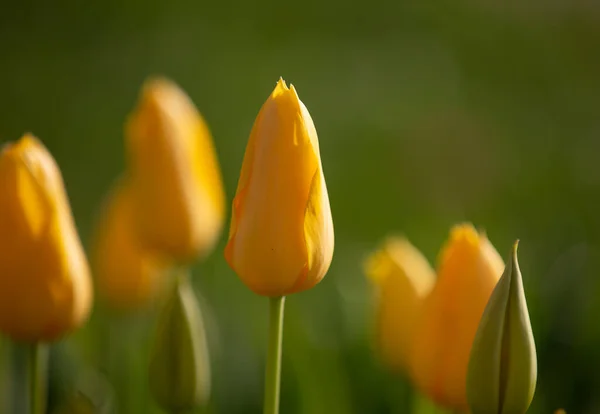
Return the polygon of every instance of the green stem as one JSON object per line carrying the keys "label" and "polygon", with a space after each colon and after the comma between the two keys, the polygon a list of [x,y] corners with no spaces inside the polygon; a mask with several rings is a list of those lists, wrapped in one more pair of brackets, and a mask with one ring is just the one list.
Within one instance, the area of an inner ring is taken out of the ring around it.
{"label": "green stem", "polygon": [[266,364],[265,383],[264,406],[264,414],[279,414],[279,408],[280,380],[281,365],[282,343],[283,321],[285,297],[278,297],[270,298],[270,311],[269,334],[267,359]]}
{"label": "green stem", "polygon": [[35,343],[31,345],[29,356],[29,373],[30,391],[29,395],[30,399],[30,414],[43,414],[44,398],[44,376],[42,371],[43,367],[42,356],[44,346],[39,343]]}

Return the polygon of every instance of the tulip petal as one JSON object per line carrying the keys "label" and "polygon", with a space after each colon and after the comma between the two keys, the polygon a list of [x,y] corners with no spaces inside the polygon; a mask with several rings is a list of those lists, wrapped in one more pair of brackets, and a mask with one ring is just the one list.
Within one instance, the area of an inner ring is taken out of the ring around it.
{"label": "tulip petal", "polygon": [[235,239],[245,202],[253,168],[255,157],[255,150],[257,138],[262,122],[263,115],[266,107],[270,104],[270,100],[279,95],[287,88],[284,81],[280,78],[275,89],[271,94],[268,100],[262,105],[258,115],[253,125],[246,148],[237,187],[232,206],[232,214],[229,233],[228,242],[225,248],[225,257],[233,270],[237,272],[234,265],[233,255]]}
{"label": "tulip petal", "polygon": [[370,255],[365,264],[365,273],[377,287],[377,332],[379,349],[384,360],[392,369],[402,371],[408,367],[410,346],[413,340],[415,324],[419,317],[424,300],[434,286],[435,280],[435,272],[421,252],[410,243],[405,237],[389,237],[383,243],[381,249]]}
{"label": "tulip petal", "polygon": [[326,273],[330,265],[333,255],[334,245],[333,228],[327,190],[323,176],[319,168],[313,177],[304,219],[304,232],[307,255],[307,262],[298,278],[296,282],[286,293],[287,294],[298,292],[309,288],[320,282]]}
{"label": "tulip petal", "polygon": [[228,262],[234,271],[236,270],[234,266],[233,256],[235,237],[245,202],[255,156],[254,156],[258,130],[261,120],[263,112],[263,108],[267,105],[267,101],[262,107],[253,125],[246,148],[243,160],[239,179],[236,191],[232,205],[231,221],[228,241],[225,250],[225,257]]}

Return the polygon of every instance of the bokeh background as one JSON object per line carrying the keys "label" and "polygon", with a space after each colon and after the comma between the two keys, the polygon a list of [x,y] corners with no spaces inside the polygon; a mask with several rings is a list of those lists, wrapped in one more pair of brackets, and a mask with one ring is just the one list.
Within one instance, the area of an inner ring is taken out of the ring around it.
{"label": "bokeh background", "polygon": [[[89,246],[95,217],[105,193],[124,168],[123,125],[144,80],[154,73],[171,77],[189,93],[213,131],[229,200],[233,197],[245,146],[254,118],[280,76],[294,84],[316,123],[335,224],[336,250],[330,272],[317,288],[288,298],[284,343],[282,412],[288,414],[404,413],[413,402],[406,381],[387,372],[372,350],[372,289],[362,272],[362,260],[383,236],[397,232],[406,235],[433,263],[451,225],[467,220],[484,229],[503,256],[514,239],[520,238],[520,259],[539,358],[539,381],[531,413],[549,413],[560,406],[573,413],[600,413],[600,114],[600,4],[592,0],[532,0],[527,2],[483,0],[399,1],[204,1],[159,2],[108,0],[99,3],[72,1],[4,2],[0,6],[0,143],[16,139],[29,130],[41,138],[60,164],[82,239]],[[208,328],[214,382],[210,412],[236,414],[261,412],[268,301],[252,294],[228,267],[222,256],[223,240],[211,258],[193,269]],[[69,386],[91,393],[97,401],[131,399],[121,413],[158,413],[147,397],[144,348],[152,329],[152,316],[134,315],[106,330],[112,316],[98,307],[86,328],[51,349],[51,405],[58,404]],[[6,341],[2,342],[2,402],[13,390],[8,373],[15,360]],[[115,367],[98,355],[113,343],[130,353]]]}

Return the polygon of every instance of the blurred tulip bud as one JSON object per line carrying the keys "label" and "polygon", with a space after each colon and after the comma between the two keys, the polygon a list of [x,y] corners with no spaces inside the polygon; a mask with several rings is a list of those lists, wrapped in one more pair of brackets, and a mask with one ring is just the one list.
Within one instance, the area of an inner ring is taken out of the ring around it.
{"label": "blurred tulip bud", "polygon": [[486,307],[474,340],[468,368],[467,387],[468,401],[472,414],[524,414],[530,405],[535,391],[537,371],[536,351],[523,286],[521,274],[517,259],[517,243],[515,243],[503,274],[493,292]]}
{"label": "blurred tulip bud", "polygon": [[24,341],[48,341],[56,339],[79,326],[86,320],[93,300],[89,268],[74,222],[60,171],[54,159],[44,146],[34,137],[27,135],[15,143],[6,145],[1,151],[0,158],[0,330],[14,339]]}
{"label": "blurred tulip bud", "polygon": [[144,249],[136,232],[133,199],[129,184],[122,180],[110,194],[103,208],[97,228],[97,232],[94,247],[94,263],[97,289],[100,296],[113,307],[119,309],[135,309],[150,304],[157,295],[164,283],[167,264],[164,260]]}
{"label": "blurred tulip bud", "polygon": [[218,162],[210,133],[203,119],[187,95],[173,83],[165,79],[153,79],[145,84],[136,110],[131,116],[126,130],[128,155],[134,195],[135,215],[145,247],[179,261],[188,261],[198,255],[205,256],[212,250],[220,234],[224,218],[225,197]]}
{"label": "blurred tulip bud", "polygon": [[463,224],[452,229],[450,239],[441,254],[437,281],[432,291],[425,301],[414,334],[411,356],[411,376],[418,387],[438,404],[454,409],[463,410],[467,409],[466,388],[466,375],[471,347],[479,322],[489,298],[503,270],[503,261],[485,235],[479,234],[471,225]]}
{"label": "blurred tulip bud", "polygon": [[55,414],[97,414],[99,413],[92,401],[87,397],[81,393],[77,393],[67,398],[64,404],[60,406],[60,408],[52,412]]}
{"label": "blurred tulip bud", "polygon": [[321,163],[317,134],[308,110],[300,100],[294,87],[288,88],[281,78],[276,87],[260,111],[252,129],[244,158],[233,207],[229,239],[225,252],[227,262],[249,288],[258,294],[266,296],[278,296],[290,294],[311,288],[323,278],[329,267],[333,255],[334,241],[333,226],[328,196]]}
{"label": "blurred tulip bud", "polygon": [[156,401],[166,410],[187,410],[204,404],[208,401],[210,390],[210,364],[203,322],[198,304],[187,275],[178,275],[176,284],[159,317],[156,336],[153,343],[150,358],[149,374],[150,388],[152,394]]}
{"label": "blurred tulip bud", "polygon": [[392,369],[403,370],[407,368],[410,346],[416,321],[420,312],[423,301],[432,289],[435,282],[435,273],[423,255],[405,238],[392,237],[385,240],[379,250],[372,254],[365,263],[365,272],[377,288],[378,295],[377,324],[377,333],[378,345],[383,358]]}

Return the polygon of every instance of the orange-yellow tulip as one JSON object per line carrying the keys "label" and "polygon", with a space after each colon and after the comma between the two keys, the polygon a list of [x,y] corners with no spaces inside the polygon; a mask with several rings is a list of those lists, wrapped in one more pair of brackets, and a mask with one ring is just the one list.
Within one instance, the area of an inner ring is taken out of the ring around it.
{"label": "orange-yellow tulip", "polygon": [[134,209],[131,191],[127,182],[123,181],[118,183],[115,189],[111,192],[105,205],[98,226],[93,259],[97,287],[99,295],[114,308],[125,309],[133,309],[141,307],[151,302],[156,296],[163,284],[166,267],[166,262],[155,254],[143,248],[134,224]]}
{"label": "orange-yellow tulip", "polygon": [[87,317],[92,303],[92,288],[88,263],[75,226],[60,171],[53,157],[39,141],[31,136],[25,136],[16,143],[5,145],[0,156],[0,330],[14,339],[22,341],[48,341],[56,339],[81,325]]}
{"label": "orange-yellow tulip", "polygon": [[370,255],[365,264],[365,272],[376,286],[378,295],[377,302],[377,341],[381,355],[389,367],[395,370],[406,370],[410,355],[410,347],[415,327],[415,322],[421,310],[423,301],[431,290],[435,282],[435,273],[424,256],[406,238],[390,237],[383,242],[381,247],[377,251]]}
{"label": "orange-yellow tulip", "polygon": [[210,252],[220,235],[225,213],[224,192],[219,168],[210,133],[203,119],[187,95],[173,83],[165,79],[153,79],[145,84],[137,108],[130,118],[126,131],[129,166],[134,197],[135,213],[142,241],[148,249],[158,251],[178,261],[189,261],[197,255],[204,256]]}
{"label": "orange-yellow tulip", "polygon": [[234,201],[229,239],[224,254],[229,264],[247,286],[258,294],[268,296],[281,296],[311,288],[323,278],[329,267],[332,258],[334,245],[333,227],[328,195],[321,163],[317,134],[308,110],[300,100],[294,86],[288,88],[281,78],[274,90],[261,109],[255,122],[248,142]]}
{"label": "orange-yellow tulip", "polygon": [[442,252],[438,270],[438,279],[433,289],[423,304],[422,312],[416,323],[410,360],[410,369],[413,380],[419,388],[439,404],[459,410],[467,410],[466,387],[466,375],[471,348],[481,317],[492,292],[505,268],[502,259],[485,235],[479,234],[471,225],[460,225],[451,230],[450,239]]}

